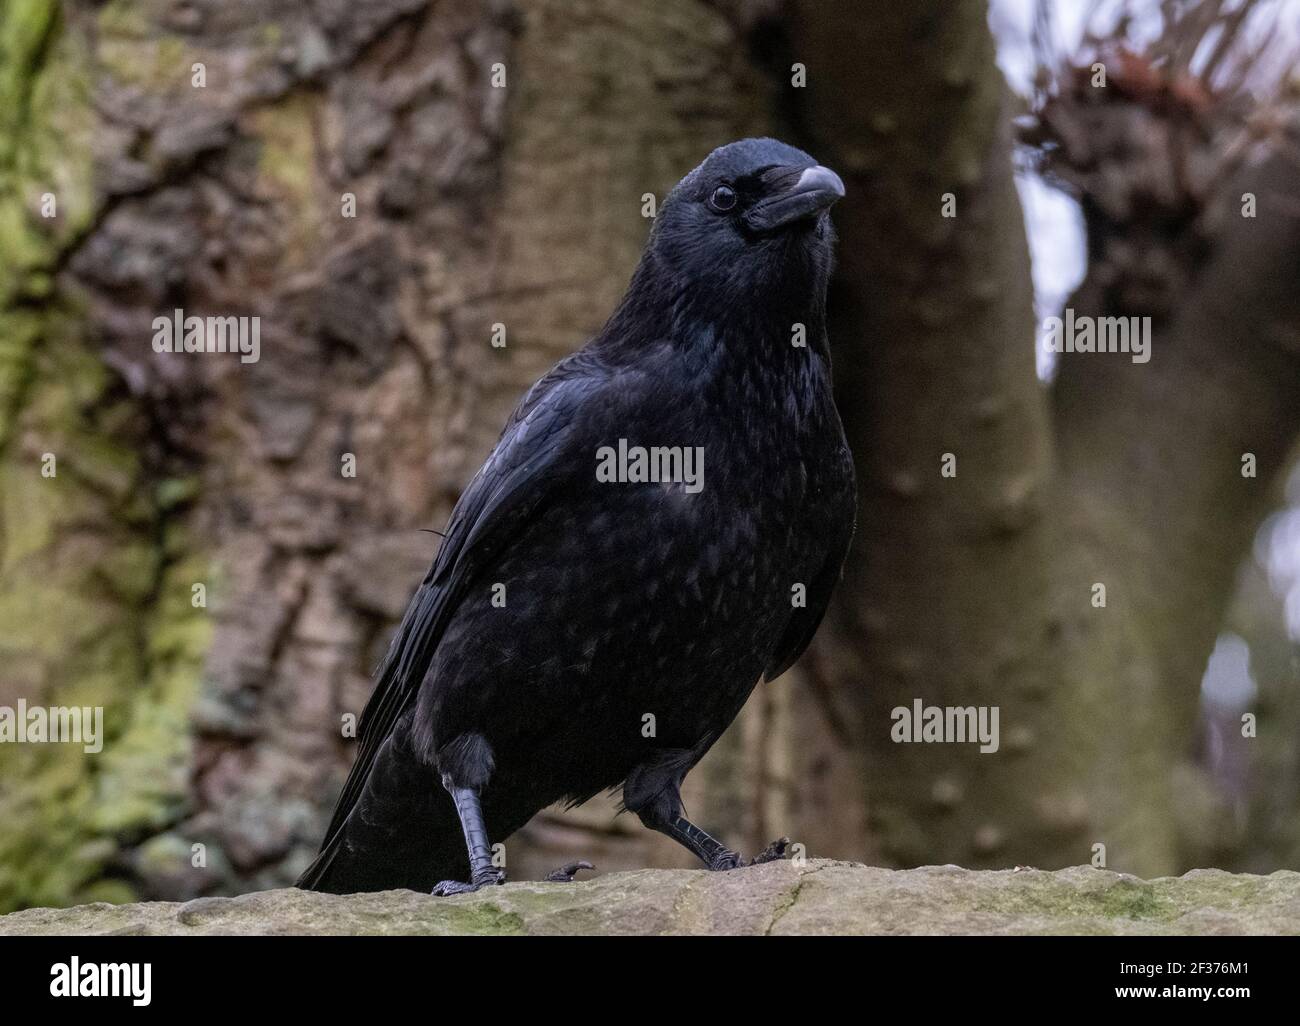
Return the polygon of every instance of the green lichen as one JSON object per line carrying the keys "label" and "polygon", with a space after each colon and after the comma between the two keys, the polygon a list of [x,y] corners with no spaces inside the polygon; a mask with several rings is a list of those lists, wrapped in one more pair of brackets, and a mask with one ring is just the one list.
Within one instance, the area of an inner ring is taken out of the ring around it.
{"label": "green lichen", "polygon": [[[95,122],[84,70],[93,65],[84,38],[63,29],[56,0],[10,0],[0,8],[0,667],[0,704],[103,706],[103,751],[93,755],[76,744],[0,744],[0,909],[91,900],[127,901],[135,896],[128,884],[104,876],[122,846],[172,822],[183,812],[189,744],[186,718],[211,633],[206,611],[190,606],[190,584],[206,577],[205,557],[183,523],[197,486],[179,478],[155,483],[141,460],[145,421],[89,340],[79,308],[54,287],[53,272],[93,221],[96,210],[90,140]],[[42,196],[53,196],[56,217],[42,217]]]}
{"label": "green lichen", "polygon": [[160,33],[150,22],[147,6],[138,0],[115,0],[102,8],[97,18],[98,40],[96,55],[100,63],[113,77],[116,82],[156,94],[190,86],[193,62],[205,60],[202,54],[190,52],[180,37]]}
{"label": "green lichen", "polygon": [[1123,879],[1108,886],[1091,889],[1068,887],[1045,875],[1041,881],[1027,880],[1022,888],[998,892],[993,901],[985,901],[973,906],[973,910],[1022,915],[1035,914],[1057,917],[1064,915],[1081,920],[1094,919],[1171,920],[1179,914],[1178,906],[1151,883],[1135,879]]}
{"label": "green lichen", "polygon": [[458,905],[447,913],[447,922],[439,925],[440,931],[460,935],[484,935],[489,936],[512,935],[523,935],[525,931],[525,919],[520,913],[502,908],[493,902],[478,903]]}
{"label": "green lichen", "polygon": [[319,161],[314,127],[319,119],[319,97],[311,93],[292,93],[276,103],[260,108],[253,116],[253,133],[261,142],[257,168],[259,190],[273,199],[277,209],[284,212],[286,223],[294,226],[286,239],[281,259],[287,267],[305,266],[315,260],[322,242],[324,230],[323,210],[316,195],[313,169]]}

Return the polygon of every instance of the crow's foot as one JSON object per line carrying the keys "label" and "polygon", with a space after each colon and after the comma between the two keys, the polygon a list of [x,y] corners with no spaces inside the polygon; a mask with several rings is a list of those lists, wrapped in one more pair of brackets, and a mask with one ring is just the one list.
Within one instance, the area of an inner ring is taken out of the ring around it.
{"label": "crow's foot", "polygon": [[752,859],[747,861],[739,853],[725,848],[719,851],[708,864],[709,871],[723,871],[757,865],[772,861],[780,860],[785,857],[790,841],[788,837],[783,837],[767,845],[765,849]]}
{"label": "crow's foot", "polygon": [[449,896],[457,894],[470,893],[478,890],[479,886],[474,884],[460,881],[447,880],[437,883],[430,894],[434,896]]}
{"label": "crow's foot", "polygon": [[594,870],[595,868],[590,862],[583,860],[569,863],[553,871],[544,878],[545,882],[569,883],[574,881],[576,873],[582,870]]}
{"label": "crow's foot", "polygon": [[790,842],[790,838],[784,836],[772,842],[749,862],[749,866],[785,859]]}
{"label": "crow's foot", "polygon": [[475,892],[483,887],[504,884],[506,880],[505,872],[501,870],[494,870],[489,874],[483,874],[481,878],[468,882],[445,880],[437,883],[431,892],[432,896],[448,896]]}

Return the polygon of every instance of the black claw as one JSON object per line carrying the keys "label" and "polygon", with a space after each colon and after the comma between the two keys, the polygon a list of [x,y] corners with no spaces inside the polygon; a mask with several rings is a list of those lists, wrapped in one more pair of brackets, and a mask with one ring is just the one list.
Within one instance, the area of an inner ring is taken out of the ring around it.
{"label": "black claw", "polygon": [[781,837],[771,843],[747,864],[756,865],[784,859],[788,848],[791,843],[789,837]]}
{"label": "black claw", "polygon": [[569,863],[553,871],[544,878],[544,882],[552,882],[565,883],[574,882],[575,874],[581,870],[595,870],[594,864],[584,860]]}

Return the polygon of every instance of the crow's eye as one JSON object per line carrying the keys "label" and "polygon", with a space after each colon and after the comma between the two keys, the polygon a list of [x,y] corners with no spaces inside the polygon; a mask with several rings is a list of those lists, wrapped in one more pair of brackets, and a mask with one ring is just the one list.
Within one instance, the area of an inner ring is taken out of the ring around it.
{"label": "crow's eye", "polygon": [[737,202],[737,195],[735,191],[726,185],[716,187],[709,200],[709,204],[715,211],[725,212],[734,208]]}

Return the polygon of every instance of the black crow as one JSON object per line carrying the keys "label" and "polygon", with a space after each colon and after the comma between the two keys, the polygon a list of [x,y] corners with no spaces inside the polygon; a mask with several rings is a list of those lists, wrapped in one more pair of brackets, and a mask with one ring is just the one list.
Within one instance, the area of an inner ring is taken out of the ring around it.
{"label": "black crow", "polygon": [[[854,525],[855,491],[851,458],[833,399],[824,307],[835,237],[826,211],[844,193],[841,178],[800,150],[770,139],[748,139],[716,149],[665,198],[623,301],[597,336],[538,381],[515,410],[494,450],[458,501],[440,549],[397,630],[360,723],[360,750],[319,853],[298,886],[337,893],[405,887],[447,895],[502,881],[490,848],[554,802],[578,803],[621,786],[623,807],[694,852],[711,869],[733,869],[745,860],[683,817],[680,782],[734,719],[758,682],[785,672],[810,643],[840,573]],[[759,858],[780,857],[784,838]],[[551,878],[572,879],[573,865]]]}

